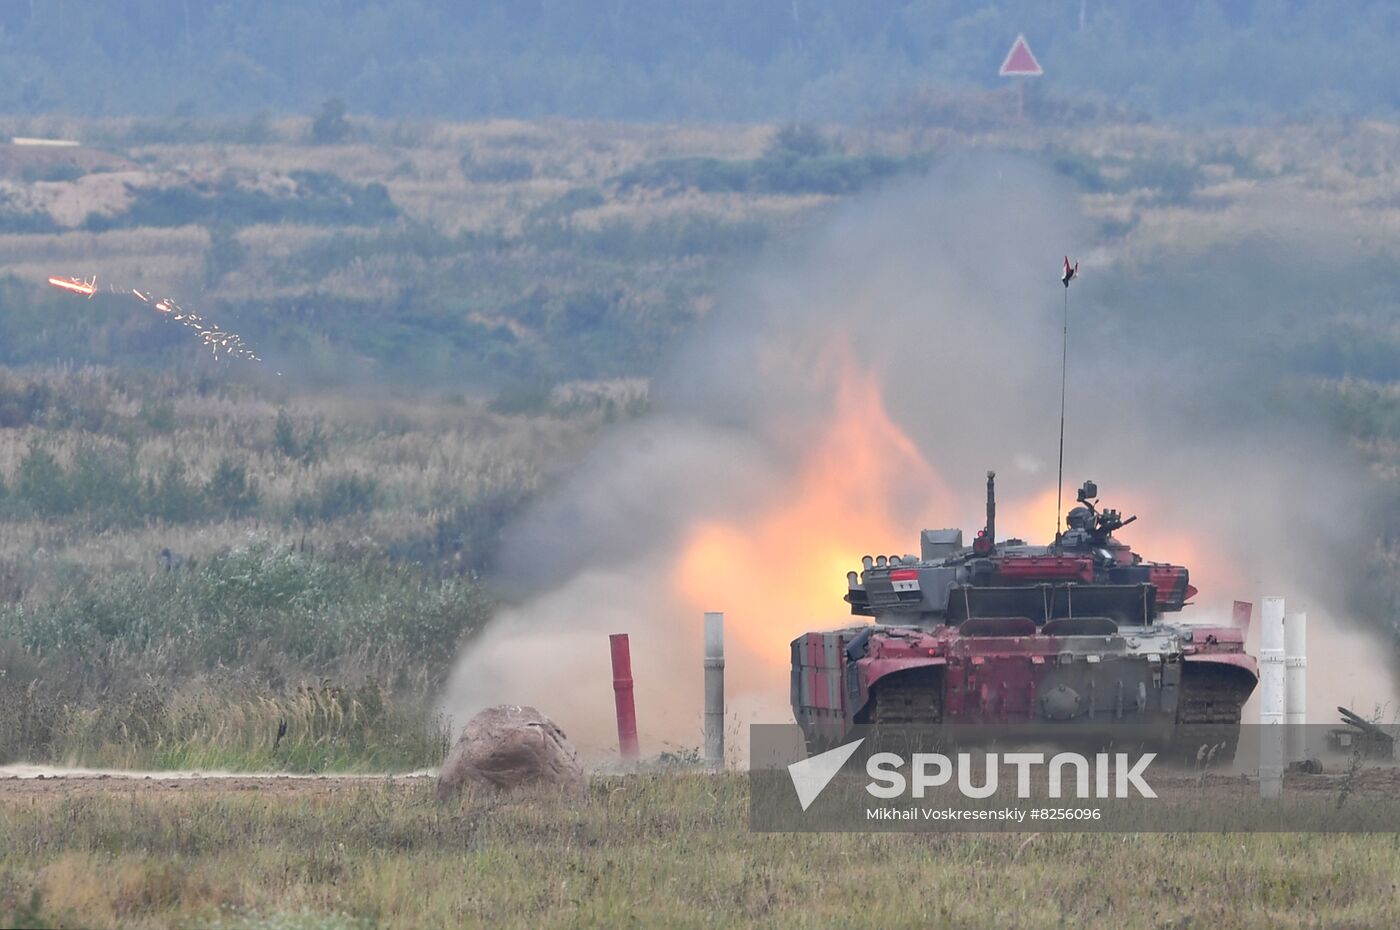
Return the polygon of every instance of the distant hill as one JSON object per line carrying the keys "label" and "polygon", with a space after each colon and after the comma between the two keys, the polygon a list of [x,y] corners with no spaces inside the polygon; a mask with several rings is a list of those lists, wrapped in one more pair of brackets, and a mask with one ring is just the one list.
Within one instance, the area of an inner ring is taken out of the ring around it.
{"label": "distant hill", "polygon": [[185,116],[309,112],[328,98],[340,98],[356,113],[393,117],[556,116],[642,120],[850,119],[900,103],[907,95],[950,88],[996,86],[996,69],[1017,33],[1025,33],[1046,70],[1045,88],[1161,116],[1235,122],[1283,116],[1392,116],[1396,113],[1400,58],[1391,53],[1400,32],[1400,9],[1380,0],[1336,4],[1317,0],[1186,0],[1168,5],[1115,0],[1008,0],[995,4],[948,0],[491,0],[457,3],[440,0],[89,0],[13,0],[0,6],[0,113]]}

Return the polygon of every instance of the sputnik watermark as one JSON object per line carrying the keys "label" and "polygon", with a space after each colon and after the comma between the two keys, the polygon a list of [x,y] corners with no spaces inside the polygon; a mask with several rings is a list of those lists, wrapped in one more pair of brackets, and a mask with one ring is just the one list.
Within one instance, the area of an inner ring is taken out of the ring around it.
{"label": "sputnik watermark", "polygon": [[[893,831],[1012,832],[1027,830],[1115,832],[1400,832],[1400,796],[1394,792],[1394,745],[1400,745],[1400,729],[1339,732],[1336,727],[1316,726],[1284,734],[1284,725],[1240,725],[1237,730],[1180,728],[1170,732],[1142,725],[1095,724],[1063,728],[1000,726],[879,727],[858,725],[839,730],[840,741],[826,742],[839,728],[805,731],[794,725],[753,725],[750,729],[749,807],[751,828],[760,832]],[[1282,796],[1262,797],[1258,775],[1267,749],[1280,741],[1281,734],[1299,738],[1307,764],[1288,770]]]}
{"label": "sputnik watermark", "polygon": [[788,766],[788,772],[804,813],[826,788],[864,741],[862,737],[830,751],[814,755]]}
{"label": "sputnik watermark", "polygon": [[902,808],[876,807],[866,809],[865,816],[867,820],[882,821],[910,821],[915,820],[938,821],[1006,821],[1018,823],[1023,822],[1027,816],[1027,810],[1008,807],[991,810],[970,810],[930,808]]}
{"label": "sputnik watermark", "polygon": [[[983,799],[996,795],[1001,785],[1000,770],[1004,766],[1014,769],[1017,799],[1032,798],[1032,778],[1044,766],[1048,798],[1100,799],[1137,797],[1154,799],[1158,796],[1144,776],[1157,753],[1145,752],[1133,760],[1129,753],[1097,753],[1090,757],[1076,752],[1060,752],[1049,757],[1039,752],[980,753],[984,760],[980,766],[974,761],[974,753],[960,752],[951,757],[942,753],[914,752],[908,758],[893,752],[877,752],[866,758],[865,771],[870,780],[864,790],[875,799],[890,800],[904,798],[923,799],[928,791],[954,783],[962,798]],[[803,812],[811,806],[864,742],[862,738],[788,766],[789,775]]]}
{"label": "sputnik watermark", "polygon": [[[911,774],[905,776],[906,760],[894,752],[881,752],[869,756],[865,771],[872,780],[865,790],[878,799],[893,799],[905,796],[922,799],[928,789],[949,785],[956,768],[956,787],[963,797],[980,800],[995,795],[999,788],[999,770],[1004,765],[1015,769],[1017,799],[1032,797],[1032,776],[1038,767],[1047,766],[1048,798],[1066,798],[1066,787],[1073,789],[1068,796],[1077,799],[1130,798],[1134,790],[1140,798],[1156,798],[1157,794],[1143,776],[1157,753],[1142,753],[1134,762],[1128,753],[1098,753],[1092,758],[1073,752],[1056,753],[1047,762],[1045,754],[1036,752],[985,753],[980,784],[974,784],[977,766],[971,752],[956,753],[956,762],[941,753],[913,753],[907,765]],[[1066,769],[1073,770],[1067,786]],[[1094,786],[1091,794],[1090,783],[1091,768]]]}

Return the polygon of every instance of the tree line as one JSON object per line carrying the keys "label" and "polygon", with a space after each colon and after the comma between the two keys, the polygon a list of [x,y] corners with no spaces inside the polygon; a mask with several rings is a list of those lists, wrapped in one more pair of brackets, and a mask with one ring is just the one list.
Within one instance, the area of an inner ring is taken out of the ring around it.
{"label": "tree line", "polygon": [[1389,53],[1400,30],[1400,10],[1382,0],[1186,0],[1172,4],[1142,4],[1119,0],[1006,0],[993,4],[963,0],[625,0],[241,0],[31,0],[0,5],[0,111],[19,114],[58,111],[82,115],[197,115],[311,112],[326,98],[342,98],[353,112],[399,117],[555,116],[638,119],[848,119],[882,109],[921,89],[997,86],[996,68],[1017,33],[1026,34],[1047,72],[1041,85],[1060,94],[1094,96],[1156,116],[1244,122],[1274,115],[1385,116],[1395,113],[1400,59]]}

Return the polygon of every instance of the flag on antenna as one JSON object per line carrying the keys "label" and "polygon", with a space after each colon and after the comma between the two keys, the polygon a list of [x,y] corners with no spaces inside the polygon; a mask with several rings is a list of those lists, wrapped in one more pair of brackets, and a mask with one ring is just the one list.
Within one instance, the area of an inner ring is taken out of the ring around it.
{"label": "flag on antenna", "polygon": [[1063,270],[1060,280],[1066,289],[1069,287],[1071,280],[1075,278],[1078,272],[1079,264],[1076,260],[1072,266],[1069,257],[1065,255]]}

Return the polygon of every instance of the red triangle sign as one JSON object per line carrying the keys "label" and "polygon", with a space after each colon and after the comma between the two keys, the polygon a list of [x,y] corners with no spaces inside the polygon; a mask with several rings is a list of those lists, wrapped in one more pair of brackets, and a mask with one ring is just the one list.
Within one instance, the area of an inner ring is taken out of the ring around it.
{"label": "red triangle sign", "polygon": [[1030,49],[1024,35],[1018,35],[1014,43],[1002,64],[999,71],[999,76],[1043,76],[1043,71]]}

